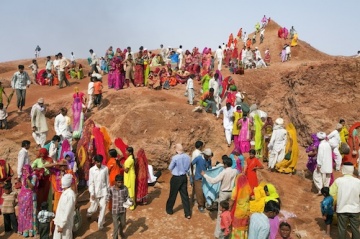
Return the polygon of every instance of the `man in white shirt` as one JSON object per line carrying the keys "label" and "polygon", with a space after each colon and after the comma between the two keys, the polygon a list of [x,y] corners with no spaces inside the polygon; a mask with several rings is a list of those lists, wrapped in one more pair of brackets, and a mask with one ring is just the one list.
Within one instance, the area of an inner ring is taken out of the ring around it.
{"label": "man in white shirt", "polygon": [[335,154],[336,171],[337,170],[339,172],[342,161],[342,157],[339,150],[340,142],[341,144],[340,131],[341,131],[343,127],[342,124],[338,123],[336,126],[336,129],[331,132],[327,137],[334,154]]}
{"label": "man in white shirt", "polygon": [[44,100],[43,98],[39,98],[37,103],[33,105],[30,115],[31,117],[31,121],[32,131],[33,131],[32,135],[35,141],[39,148],[44,146],[46,140],[48,129],[48,127],[45,115],[46,111],[46,108],[44,104]]}
{"label": "man in white shirt", "polygon": [[91,68],[91,73],[95,73],[93,72],[99,73],[97,68],[98,60],[96,55],[92,49],[89,50],[89,51],[91,55],[91,61],[90,65],[92,69]]}
{"label": "man in white shirt", "polygon": [[330,193],[334,198],[336,195],[337,201],[336,211],[338,219],[338,232],[339,234],[337,238],[342,239],[347,238],[347,228],[349,221],[352,233],[352,238],[360,238],[360,234],[359,230],[360,226],[360,180],[353,176],[354,172],[354,165],[350,162],[345,162],[342,168],[342,172],[343,176],[336,179],[330,188]]}
{"label": "man in white shirt", "polygon": [[74,66],[75,67],[76,62],[75,61],[75,57],[73,52],[71,52],[71,62]]}
{"label": "man in white shirt", "polygon": [[20,180],[22,175],[22,167],[25,165],[30,163],[28,152],[28,150],[30,147],[30,141],[26,140],[25,140],[23,141],[22,142],[22,147],[18,154],[18,159],[17,174],[18,180]]}
{"label": "man in white shirt", "polygon": [[219,94],[219,85],[218,81],[219,75],[218,73],[215,73],[213,77],[210,79],[209,84],[209,88],[213,88],[214,90],[214,98],[216,105],[217,109],[218,108],[222,107],[220,106],[221,100]]}
{"label": "man in white shirt", "polygon": [[167,52],[166,48],[163,47],[163,44],[161,44],[160,47],[160,55],[162,56],[163,60],[166,58],[166,52]]}
{"label": "man in white shirt", "polygon": [[223,43],[221,47],[221,48],[224,56],[224,52],[226,48],[226,47],[225,43]]}
{"label": "man in white shirt", "polygon": [[180,70],[182,66],[183,56],[183,52],[182,45],[180,45],[176,52],[178,55],[179,59],[179,63],[178,63],[179,65],[178,66]]}
{"label": "man in white shirt", "polygon": [[333,170],[332,161],[332,151],[331,147],[329,143],[326,139],[326,133],[322,132],[318,132],[316,135],[320,142],[318,149],[317,156],[317,167],[315,171],[313,173],[313,180],[315,185],[318,190],[318,194],[321,195],[321,189],[324,187],[329,187],[331,174]]}
{"label": "man in white shirt", "polygon": [[218,63],[218,70],[221,71],[222,67],[222,61],[224,57],[223,52],[223,51],[220,45],[219,44],[219,48],[216,50],[215,55],[214,59],[215,58],[216,58]]}
{"label": "man in white shirt", "polygon": [[188,97],[188,101],[190,105],[193,105],[193,101],[195,97],[194,91],[194,87],[193,80],[194,75],[190,75],[187,81],[186,82],[186,92]]}
{"label": "man in white shirt", "polygon": [[217,118],[219,118],[220,113],[223,113],[223,125],[225,132],[225,137],[229,148],[231,144],[232,131],[233,127],[233,119],[234,109],[231,104],[232,103],[226,103],[226,106],[222,107],[217,113]]}
{"label": "man in white shirt", "polygon": [[[218,202],[220,203],[221,201],[230,199],[231,197],[232,190],[234,186],[235,179],[238,173],[237,170],[232,168],[232,159],[231,159],[227,157],[223,159],[224,170],[219,174],[215,177],[213,178],[208,175],[206,175],[204,171],[200,172],[206,181],[212,184],[217,184],[215,183],[221,182],[220,190],[219,195]],[[214,234],[215,238],[219,238],[221,230],[220,225],[220,213],[221,215],[220,207],[218,207],[218,212],[217,217],[216,226]]]}
{"label": "man in white shirt", "polygon": [[71,129],[68,123],[69,123],[66,116],[67,116],[67,109],[64,107],[60,109],[60,113],[55,117],[54,126],[54,127],[56,134],[57,135],[61,137],[61,141],[64,141],[62,140],[67,139],[71,144],[72,138],[72,134]]}
{"label": "man in white shirt", "polygon": [[98,218],[98,228],[99,230],[103,229],[105,212],[106,210],[106,199],[108,191],[107,189],[110,187],[109,180],[109,175],[107,166],[102,165],[103,157],[102,155],[95,155],[94,157],[95,165],[89,169],[89,184],[90,202],[90,206],[87,211],[87,215],[88,219],[91,219],[92,214],[97,211],[98,207],[100,207],[100,210]]}
{"label": "man in white shirt", "polygon": [[67,78],[66,79],[65,71],[66,69],[69,65],[69,61],[64,57],[63,57],[62,53],[58,53],[58,57],[60,61],[59,68],[59,89],[62,88],[63,82],[65,82],[66,86],[70,87],[70,84]]}
{"label": "man in white shirt", "polygon": [[87,108],[88,112],[91,110],[93,102],[94,96],[94,81],[95,77],[91,77],[90,82],[88,84],[88,91],[87,89],[88,97],[88,103]]}

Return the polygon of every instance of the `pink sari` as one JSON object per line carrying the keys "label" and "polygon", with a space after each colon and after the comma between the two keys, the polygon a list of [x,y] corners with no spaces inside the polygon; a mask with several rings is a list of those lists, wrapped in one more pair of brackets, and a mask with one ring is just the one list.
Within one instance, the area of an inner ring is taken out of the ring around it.
{"label": "pink sari", "polygon": [[250,147],[251,133],[250,125],[251,121],[250,118],[241,118],[243,119],[239,119],[238,124],[241,124],[241,129],[239,135],[239,137],[240,149],[242,153],[246,153],[249,152],[251,145]]}

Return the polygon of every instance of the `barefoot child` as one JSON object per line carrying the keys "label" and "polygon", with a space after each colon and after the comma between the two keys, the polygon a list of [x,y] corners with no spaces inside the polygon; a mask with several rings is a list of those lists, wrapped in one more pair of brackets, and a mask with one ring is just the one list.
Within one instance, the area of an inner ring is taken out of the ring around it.
{"label": "barefoot child", "polygon": [[289,224],[286,222],[281,222],[279,226],[279,230],[278,234],[275,239],[292,239],[291,235],[290,237],[291,232],[291,228],[290,224]]}
{"label": "barefoot child", "polygon": [[220,202],[220,212],[221,210],[220,221],[221,233],[219,238],[225,239],[229,239],[231,234],[231,227],[232,223],[231,214],[229,210],[229,202],[226,200],[224,200]]}
{"label": "barefoot child", "polygon": [[129,198],[128,188],[124,185],[124,178],[120,174],[115,177],[115,185],[109,188],[108,194],[107,197],[107,201],[108,203],[111,198],[112,204],[112,214],[114,230],[113,233],[113,239],[117,239],[119,234],[121,238],[125,238],[125,236],[124,231],[123,231],[126,224],[126,209],[123,205]]}
{"label": "barefoot child", "polygon": [[332,223],[334,211],[333,209],[333,205],[334,201],[332,196],[330,196],[329,191],[329,187],[324,187],[321,189],[321,193],[324,197],[324,199],[321,203],[321,210],[324,221],[325,220],[326,228],[326,232],[329,236],[330,234],[330,226]]}
{"label": "barefoot child", "polygon": [[4,192],[2,196],[3,202],[1,210],[2,213],[4,218],[4,222],[5,232],[13,232],[17,233],[18,231],[18,224],[17,219],[15,213],[15,208],[17,201],[17,194],[16,192],[12,192],[12,187],[11,183],[6,183],[4,186]]}

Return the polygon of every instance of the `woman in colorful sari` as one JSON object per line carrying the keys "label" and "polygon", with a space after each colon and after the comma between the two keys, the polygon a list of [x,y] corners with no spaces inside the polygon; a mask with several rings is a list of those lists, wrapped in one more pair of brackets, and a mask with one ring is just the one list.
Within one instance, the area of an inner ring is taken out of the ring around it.
{"label": "woman in colorful sari", "polygon": [[148,51],[146,50],[144,50],[143,58],[144,64],[144,85],[146,86],[148,83],[148,78],[150,71],[150,59],[148,53]]}
{"label": "woman in colorful sari", "polygon": [[113,80],[114,78],[113,86],[115,89],[116,90],[123,89],[125,81],[124,71],[123,68],[124,70],[123,64],[121,64],[122,61],[120,56],[120,59],[118,58],[115,59],[114,64],[115,62],[114,76]]}
{"label": "woman in colorful sari", "polygon": [[229,66],[231,58],[232,52],[230,49],[228,49],[224,52],[225,58],[225,65],[228,66]]}
{"label": "woman in colorful sari", "polygon": [[210,72],[209,73],[202,77],[201,81],[202,89],[202,93],[204,93],[208,91],[209,89],[209,84],[210,80],[213,76],[213,74],[214,73]]}
{"label": "woman in colorful sari", "polygon": [[187,71],[191,71],[193,60],[193,58],[189,50],[186,50],[185,53],[185,68]]}
{"label": "woman in colorful sari", "polygon": [[255,151],[256,150],[252,149],[249,152],[249,158],[246,159],[246,163],[245,174],[248,180],[250,186],[252,190],[256,187],[258,186],[258,180],[256,171],[259,169],[263,169],[264,167],[258,158],[256,158]]}
{"label": "woman in colorful sari", "polygon": [[251,118],[247,117],[247,113],[243,113],[243,118],[239,120],[238,121],[238,127],[242,129],[240,129],[239,137],[240,149],[242,153],[246,153],[249,152],[251,145],[250,147],[250,142],[252,137],[251,135],[251,131],[252,123]]}
{"label": "woman in colorful sari", "polygon": [[262,128],[263,140],[264,140],[263,145],[263,150],[262,154],[263,158],[263,162],[268,162],[269,154],[268,145],[270,141],[273,129],[273,125],[274,125],[273,121],[271,117],[267,117],[266,121]]}
{"label": "woman in colorful sari", "polygon": [[142,52],[140,51],[137,55],[136,59],[135,60],[135,66],[134,81],[134,85],[137,87],[144,86],[144,61],[142,57]]}
{"label": "woman in colorful sari", "polygon": [[265,62],[267,66],[269,66],[271,62],[271,57],[269,49],[267,48],[266,52],[265,50],[264,62]]}
{"label": "woman in colorful sari", "polygon": [[295,33],[291,42],[291,47],[293,47],[297,46],[298,36],[298,35],[299,34]]}
{"label": "woman in colorful sari", "polygon": [[291,123],[286,126],[286,129],[288,134],[285,152],[285,160],[281,161],[281,162],[276,164],[276,168],[278,172],[283,173],[295,173],[299,155],[299,151],[297,139],[297,133],[295,128],[293,124]]}
{"label": "woman in colorful sari", "polygon": [[37,177],[29,164],[23,166],[22,170],[22,174],[21,181],[22,184],[18,198],[19,215],[18,220],[18,232],[25,237],[34,236],[36,235],[37,209],[36,191],[38,184]]}
{"label": "woman in colorful sari", "polygon": [[75,87],[75,93],[73,94],[73,98],[74,100],[72,105],[73,119],[73,123],[72,127],[73,133],[73,138],[77,138],[77,139],[81,137],[82,130],[84,121],[84,115],[83,110],[85,106],[85,100],[84,96],[85,96],[83,92],[79,92],[79,91],[78,87]]}
{"label": "woman in colorful sari", "polygon": [[233,169],[237,169],[238,173],[243,173],[246,166],[245,162],[245,158],[244,157],[241,153],[240,150],[235,148],[229,156],[232,160],[232,167]]}
{"label": "woman in colorful sari", "polygon": [[349,154],[343,156],[343,163],[346,162],[351,162],[356,167],[354,168],[358,168],[359,148],[359,142],[360,144],[359,138],[360,126],[360,122],[356,122],[350,127],[349,131],[348,144],[350,148],[350,150]]}
{"label": "woman in colorful sari", "polygon": [[146,205],[147,204],[148,186],[148,180],[150,176],[149,173],[148,166],[148,162],[147,158],[143,149],[141,148],[138,152],[135,166],[136,176],[136,202],[140,204]]}
{"label": "woman in colorful sari", "polygon": [[245,175],[240,173],[235,180],[235,184],[229,204],[231,208],[232,224],[233,230],[232,228],[231,239],[247,239],[250,213],[249,208],[249,204],[251,192],[251,188]]}
{"label": "woman in colorful sari", "polygon": [[255,114],[254,117],[255,135],[255,143],[256,157],[261,158],[262,158],[262,154],[263,142],[262,128],[264,124],[264,122],[263,122],[258,114]]}
{"label": "woman in colorful sari", "polygon": [[46,200],[49,204],[49,208],[52,208],[52,192],[50,191],[51,187],[50,182],[50,174],[49,170],[45,167],[46,164],[50,164],[53,162],[52,158],[48,156],[48,152],[46,148],[40,148],[38,158],[31,164],[31,168],[37,172],[39,184],[38,185],[38,189],[36,193],[37,195],[37,204],[40,209],[41,202],[46,202]]}
{"label": "woman in colorful sari", "polygon": [[[135,201],[135,183],[136,179],[135,168],[135,162],[134,151],[132,147],[129,147],[126,149],[128,157],[125,161],[123,168],[124,168],[124,185],[128,188],[129,196],[133,201],[134,203]],[[135,202],[130,208],[130,210],[134,210],[135,208]]]}
{"label": "woman in colorful sari", "polygon": [[233,129],[232,132],[235,149],[236,150],[240,152],[240,144],[239,140],[240,128],[238,125],[238,120],[242,118],[242,115],[241,106],[236,106],[236,110],[235,110],[233,115],[234,117],[233,125]]}
{"label": "woman in colorful sari", "polygon": [[317,137],[316,134],[312,134],[311,137],[312,137],[312,141],[311,145],[310,145],[306,148],[306,152],[308,155],[308,161],[306,167],[307,165],[308,170],[312,173],[315,171],[317,164],[317,150],[320,143],[320,141]]}

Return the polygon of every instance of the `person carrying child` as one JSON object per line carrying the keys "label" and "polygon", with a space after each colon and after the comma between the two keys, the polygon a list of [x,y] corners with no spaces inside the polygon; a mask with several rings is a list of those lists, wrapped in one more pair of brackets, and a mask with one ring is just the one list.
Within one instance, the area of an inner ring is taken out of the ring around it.
{"label": "person carrying child", "polygon": [[221,232],[219,238],[220,239],[229,239],[231,234],[231,228],[232,222],[231,213],[229,210],[229,202],[226,200],[224,200],[220,202],[220,212],[221,210],[220,221]]}
{"label": "person carrying child", "polygon": [[37,217],[39,222],[39,226],[38,227],[39,231],[40,239],[49,239],[50,227],[50,223],[53,218],[55,218],[55,214],[52,212],[48,211],[48,203],[46,202],[42,202],[41,206],[41,210],[38,214]]}
{"label": "person carrying child", "polygon": [[114,230],[113,233],[113,239],[117,239],[119,234],[121,238],[125,238],[124,229],[126,225],[126,207],[129,206],[126,202],[129,200],[129,196],[128,189],[124,184],[124,177],[120,174],[115,177],[115,185],[109,188],[106,201],[109,202],[111,199],[112,205],[112,211],[111,209],[112,214]]}
{"label": "person carrying child", "polygon": [[15,207],[17,203],[17,194],[16,192],[12,192],[12,184],[9,182],[4,185],[3,190],[4,188],[4,192],[2,196],[3,202],[2,206],[1,211],[3,215],[4,221],[5,232],[12,232],[12,231],[16,233],[18,232],[18,224],[15,212]]}
{"label": "person carrying child", "polygon": [[330,229],[333,219],[334,210],[333,208],[334,200],[330,193],[329,187],[324,187],[321,189],[321,193],[324,197],[323,201],[321,203],[321,208],[322,216],[325,222],[326,226],[326,231],[327,235],[330,235]]}

